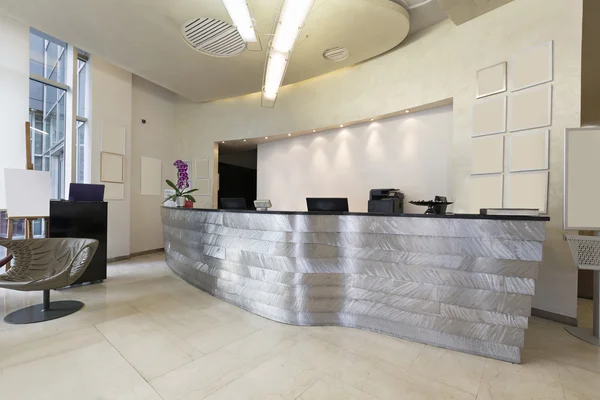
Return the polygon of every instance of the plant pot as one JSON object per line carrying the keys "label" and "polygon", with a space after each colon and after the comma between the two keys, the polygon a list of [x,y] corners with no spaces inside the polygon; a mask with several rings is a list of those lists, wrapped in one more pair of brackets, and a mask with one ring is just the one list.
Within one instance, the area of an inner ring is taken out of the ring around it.
{"label": "plant pot", "polygon": [[186,202],[186,201],[185,197],[181,196],[182,197],[176,197],[176,203],[177,207],[184,207]]}

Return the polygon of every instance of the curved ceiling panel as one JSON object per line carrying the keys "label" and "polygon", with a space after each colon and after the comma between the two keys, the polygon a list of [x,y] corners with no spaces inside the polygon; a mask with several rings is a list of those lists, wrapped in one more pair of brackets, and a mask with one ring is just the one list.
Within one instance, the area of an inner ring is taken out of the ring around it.
{"label": "curved ceiling panel", "polygon": [[[10,15],[38,29],[91,53],[105,58],[134,73],[195,101],[207,101],[252,93],[261,91],[268,42],[278,8],[283,0],[250,0],[253,9],[262,46],[262,51],[245,50],[235,57],[219,58],[208,56],[195,50],[182,39],[180,29],[185,22],[200,17],[232,22],[221,0],[102,0],[57,0],[41,2],[37,0],[1,0],[0,12]],[[401,43],[409,32],[410,24],[409,14],[402,6],[389,0],[316,0],[294,50],[284,83],[285,85],[311,78],[369,59],[385,52]],[[325,50],[341,46],[348,50],[349,57],[339,62],[334,62],[323,57]]]}

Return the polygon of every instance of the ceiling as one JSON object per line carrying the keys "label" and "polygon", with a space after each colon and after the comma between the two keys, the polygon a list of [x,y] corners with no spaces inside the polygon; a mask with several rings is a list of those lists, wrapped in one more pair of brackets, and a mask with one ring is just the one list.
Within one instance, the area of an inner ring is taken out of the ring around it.
{"label": "ceiling", "polygon": [[[201,17],[217,18],[231,24],[228,13],[220,0],[0,0],[0,13],[9,15],[55,37],[108,60],[121,67],[193,101],[203,102],[258,92],[262,90],[266,51],[278,9],[284,0],[249,0],[253,9],[262,46],[256,51],[252,47],[236,56],[227,58],[210,57],[192,48],[181,38],[181,27],[186,21]],[[508,0],[316,0],[296,45],[283,84],[287,85],[317,76],[367,60],[398,46],[408,34],[413,34],[449,18],[458,25],[512,1]],[[351,53],[348,58],[340,62],[323,59],[323,51],[338,46],[344,47]]]}
{"label": "ceiling", "polygon": [[[196,51],[182,39],[180,29],[184,22],[200,17],[216,18],[231,23],[228,13],[220,0],[0,0],[0,12],[7,14],[53,36],[106,59],[136,74],[187,98],[200,102],[242,95],[262,91],[266,49],[278,8],[283,0],[251,0],[253,10],[262,44],[262,51],[245,51],[239,55],[228,58],[211,57]],[[284,85],[315,77],[374,57],[395,47],[404,40],[410,29],[410,14],[398,3],[388,0],[316,0],[296,45],[286,75]],[[342,45],[349,50],[351,56],[340,62],[323,59],[324,50]]]}
{"label": "ceiling", "polygon": [[513,1],[514,0],[436,0],[447,15],[456,25],[460,25],[478,17],[497,8]]}
{"label": "ceiling", "polygon": [[346,128],[356,125],[370,123],[374,123],[393,117],[404,115],[412,115],[419,112],[436,108],[448,106],[453,104],[453,98],[449,98],[426,104],[406,110],[399,110],[395,112],[387,114],[374,116],[360,120],[346,122],[342,126],[338,125],[330,126],[314,127],[314,129],[281,134],[267,137],[257,137],[242,139],[216,142],[219,146],[219,150],[220,154],[233,154],[253,150],[257,148],[259,144],[268,143],[274,141],[283,140],[305,135],[318,134],[323,132]]}

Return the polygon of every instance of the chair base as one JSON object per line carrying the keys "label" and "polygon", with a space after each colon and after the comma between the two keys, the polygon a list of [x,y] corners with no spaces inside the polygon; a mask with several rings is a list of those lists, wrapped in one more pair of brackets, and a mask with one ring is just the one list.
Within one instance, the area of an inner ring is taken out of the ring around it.
{"label": "chair base", "polygon": [[28,324],[48,321],[66,316],[75,313],[84,307],[84,303],[77,301],[58,301],[49,303],[50,307],[44,311],[44,304],[39,304],[18,310],[6,315],[4,321],[9,324]]}
{"label": "chair base", "polygon": [[592,329],[586,328],[570,327],[566,327],[565,330],[569,333],[577,338],[595,346],[600,346],[600,338],[595,336]]}

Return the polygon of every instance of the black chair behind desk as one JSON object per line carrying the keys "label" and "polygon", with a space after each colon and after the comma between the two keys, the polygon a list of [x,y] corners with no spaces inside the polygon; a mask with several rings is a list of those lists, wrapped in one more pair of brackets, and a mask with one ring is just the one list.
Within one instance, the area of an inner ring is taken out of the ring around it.
{"label": "black chair behind desk", "polygon": [[83,274],[74,284],[91,283],[103,281],[107,276],[107,221],[108,203],[104,202],[84,202],[62,201],[50,201],[49,238],[85,238],[98,240],[99,244],[98,248],[87,269]]}

